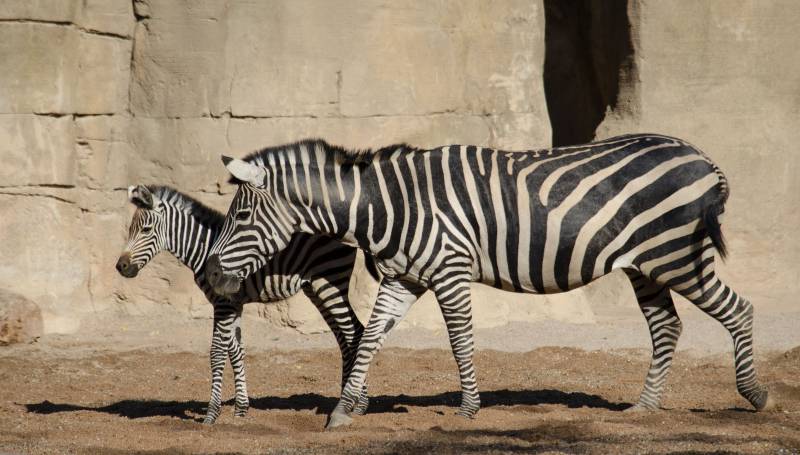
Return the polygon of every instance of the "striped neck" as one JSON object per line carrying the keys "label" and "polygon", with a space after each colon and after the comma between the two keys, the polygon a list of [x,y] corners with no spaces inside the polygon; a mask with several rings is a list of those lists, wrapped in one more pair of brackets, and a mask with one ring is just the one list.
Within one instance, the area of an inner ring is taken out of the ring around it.
{"label": "striped neck", "polygon": [[387,193],[371,191],[363,186],[383,181],[387,176],[382,174],[381,151],[360,155],[346,155],[321,143],[305,143],[278,151],[268,157],[265,164],[274,171],[276,193],[284,206],[282,212],[286,213],[286,218],[297,224],[290,229],[316,235],[320,234],[335,238],[346,244],[370,250],[377,241],[371,237],[386,233],[387,222],[392,222],[385,212]]}
{"label": "striped neck", "polygon": [[219,224],[213,224],[205,222],[191,213],[172,206],[167,206],[166,211],[170,228],[167,230],[165,248],[181,262],[188,267],[197,275],[203,271],[210,249],[219,233]]}

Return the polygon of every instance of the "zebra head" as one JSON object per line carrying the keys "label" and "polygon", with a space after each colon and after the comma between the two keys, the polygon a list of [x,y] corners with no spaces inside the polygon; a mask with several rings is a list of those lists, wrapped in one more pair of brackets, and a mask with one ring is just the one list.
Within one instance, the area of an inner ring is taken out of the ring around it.
{"label": "zebra head", "polygon": [[280,199],[276,197],[277,193],[272,176],[273,170],[240,160],[222,156],[223,162],[239,186],[230,207],[220,234],[210,252],[210,256],[206,266],[206,276],[216,292],[222,295],[231,295],[238,292],[241,282],[264,265],[272,255],[286,248],[294,231],[294,222]]}
{"label": "zebra head", "polygon": [[166,245],[166,221],[163,208],[165,204],[145,186],[140,185],[128,187],[128,200],[137,207],[130,224],[127,245],[117,261],[116,268],[121,275],[130,278],[135,277],[138,273],[156,254],[165,249]]}

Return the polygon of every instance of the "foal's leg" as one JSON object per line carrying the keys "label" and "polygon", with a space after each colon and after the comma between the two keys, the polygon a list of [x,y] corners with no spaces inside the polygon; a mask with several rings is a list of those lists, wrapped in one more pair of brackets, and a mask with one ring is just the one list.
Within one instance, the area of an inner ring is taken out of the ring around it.
{"label": "foal's leg", "polygon": [[223,325],[230,313],[229,308],[214,306],[214,317],[210,353],[210,366],[212,375],[211,388],[211,395],[204,423],[211,424],[218,418],[221,408],[221,391],[224,371],[227,355],[228,346],[223,336]]}
{"label": "foal's leg", "polygon": [[228,354],[234,375],[235,391],[235,407],[234,414],[237,418],[245,416],[249,408],[249,399],[246,386],[245,367],[245,351],[241,341],[241,321],[242,307],[238,306],[234,311],[233,319],[228,327],[229,345]]}

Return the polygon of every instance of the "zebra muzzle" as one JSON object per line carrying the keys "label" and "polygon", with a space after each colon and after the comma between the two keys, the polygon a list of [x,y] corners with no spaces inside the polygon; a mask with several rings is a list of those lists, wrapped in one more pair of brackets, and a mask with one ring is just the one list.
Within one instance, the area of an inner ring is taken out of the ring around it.
{"label": "zebra muzzle", "polygon": [[237,293],[240,287],[240,280],[234,275],[225,274],[221,266],[219,258],[217,255],[213,255],[208,260],[206,264],[206,276],[210,285],[211,285],[216,293],[222,295],[231,295]]}
{"label": "zebra muzzle", "polygon": [[116,270],[123,276],[127,278],[132,278],[137,276],[139,269],[140,268],[130,262],[130,256],[127,254],[123,254],[118,260],[116,264]]}

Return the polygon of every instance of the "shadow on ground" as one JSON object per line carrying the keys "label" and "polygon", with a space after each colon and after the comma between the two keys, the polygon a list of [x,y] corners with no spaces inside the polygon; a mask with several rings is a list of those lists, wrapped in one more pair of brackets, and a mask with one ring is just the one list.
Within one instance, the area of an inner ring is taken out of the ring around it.
{"label": "shadow on ground", "polygon": [[[48,414],[67,412],[90,411],[117,415],[131,419],[159,416],[166,416],[189,420],[202,420],[198,416],[204,414],[207,402],[193,401],[123,400],[106,406],[89,406],[65,403],[54,403],[47,400],[39,403],[24,404],[29,413]],[[532,391],[522,391],[502,390],[481,392],[482,407],[555,404],[575,408],[587,407],[619,411],[629,408],[630,403],[617,403],[611,402],[597,395],[591,395],[579,392],[565,392],[557,390],[548,389]],[[435,395],[413,396],[405,395],[391,396],[383,395],[370,398],[369,413],[408,413],[406,406],[422,407],[441,406],[457,407],[461,396],[459,392],[448,392]],[[250,399],[251,408],[263,410],[314,410],[318,414],[327,414],[331,412],[339,399],[314,393],[307,393],[282,397],[270,396]],[[224,404],[232,405],[234,400],[229,400]]]}
{"label": "shadow on ground", "polygon": [[87,406],[65,403],[54,403],[47,400],[40,403],[24,404],[29,413],[43,414],[88,411],[118,415],[132,419],[161,416],[175,417],[190,420],[199,420],[196,415],[205,413],[207,402],[191,401],[132,400],[124,400],[105,406]]}

